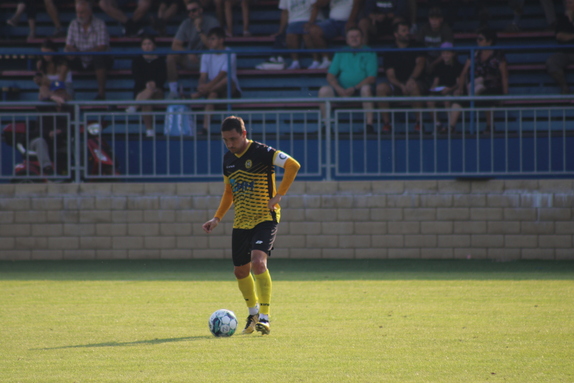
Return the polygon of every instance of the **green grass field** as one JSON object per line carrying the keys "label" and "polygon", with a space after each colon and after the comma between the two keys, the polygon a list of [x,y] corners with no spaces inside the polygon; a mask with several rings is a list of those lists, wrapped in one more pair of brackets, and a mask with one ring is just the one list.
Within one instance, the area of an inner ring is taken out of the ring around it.
{"label": "green grass field", "polygon": [[0,382],[384,382],[574,382],[574,262],[404,261],[320,261],[271,259],[270,266],[274,283],[271,336],[237,334],[230,338],[213,338],[206,323],[212,312],[223,307],[236,312],[242,328],[247,312],[234,280],[230,261],[0,262]]}

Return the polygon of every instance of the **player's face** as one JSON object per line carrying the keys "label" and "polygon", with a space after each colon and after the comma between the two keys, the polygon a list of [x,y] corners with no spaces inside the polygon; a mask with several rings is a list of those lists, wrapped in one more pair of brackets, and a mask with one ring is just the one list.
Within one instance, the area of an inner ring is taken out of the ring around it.
{"label": "player's face", "polygon": [[248,144],[248,141],[246,137],[247,131],[240,133],[235,130],[229,131],[222,131],[222,137],[224,142],[227,148],[230,152],[235,154],[242,153],[246,148]]}

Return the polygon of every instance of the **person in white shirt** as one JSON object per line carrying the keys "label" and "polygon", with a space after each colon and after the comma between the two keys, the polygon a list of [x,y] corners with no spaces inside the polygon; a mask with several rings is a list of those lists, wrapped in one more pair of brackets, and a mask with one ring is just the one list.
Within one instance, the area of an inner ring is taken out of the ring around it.
{"label": "person in white shirt", "polygon": [[[230,98],[237,98],[241,97],[241,91],[237,77],[236,62],[236,55],[223,53],[206,53],[201,56],[200,73],[198,84],[197,91],[191,94],[192,99],[206,98],[207,99]],[[231,49],[225,46],[225,30],[220,27],[210,29],[207,35],[207,42],[209,50],[220,51],[228,51]],[[206,114],[204,118],[203,129],[199,134],[209,134],[210,115]],[[228,73],[231,72],[231,94],[228,94]],[[214,104],[207,104],[204,111],[209,112],[214,110]]]}
{"label": "person in white shirt", "polygon": [[[308,31],[312,45],[309,47],[312,49],[327,49],[327,44],[326,40],[331,40],[339,36],[345,37],[347,30],[356,26],[356,20],[362,4],[361,0],[317,0],[314,6],[308,22],[305,26],[305,30]],[[316,58],[308,69],[326,69],[330,67],[329,53],[325,52],[321,53],[323,58],[321,63]],[[320,10],[328,4],[330,8],[328,19],[315,23],[320,12]]]}
{"label": "person in white shirt", "polygon": [[[300,37],[302,36],[306,47],[311,47],[312,45],[308,31],[305,29],[305,25],[309,22],[314,5],[317,0],[280,0],[279,7],[282,11],[279,30],[273,37],[286,33],[286,45],[287,49],[294,50],[300,48]],[[292,59],[292,63],[287,69],[292,70],[301,68],[299,61],[299,53],[295,52],[290,54]],[[313,53],[313,57],[314,61],[319,61],[319,53]],[[322,19],[321,14],[317,17]]]}

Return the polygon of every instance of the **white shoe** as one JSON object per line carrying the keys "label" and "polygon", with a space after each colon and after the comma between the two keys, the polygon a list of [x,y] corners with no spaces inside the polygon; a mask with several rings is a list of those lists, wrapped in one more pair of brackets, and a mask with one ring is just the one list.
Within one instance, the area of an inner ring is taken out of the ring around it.
{"label": "white shoe", "polygon": [[155,137],[155,131],[151,130],[147,130],[146,133],[146,137]]}
{"label": "white shoe", "polygon": [[317,61],[313,61],[309,67],[307,68],[310,69],[318,69],[320,65],[321,64]]}
{"label": "white shoe", "polygon": [[126,113],[128,113],[132,114],[137,112],[137,108],[134,106],[130,106],[126,109]]}
{"label": "white shoe", "polygon": [[285,69],[289,70],[293,70],[300,69],[300,64],[298,60],[294,60],[288,68]]}
{"label": "white shoe", "polygon": [[321,63],[317,69],[328,69],[331,64],[331,61],[327,60],[323,60],[323,62]]}

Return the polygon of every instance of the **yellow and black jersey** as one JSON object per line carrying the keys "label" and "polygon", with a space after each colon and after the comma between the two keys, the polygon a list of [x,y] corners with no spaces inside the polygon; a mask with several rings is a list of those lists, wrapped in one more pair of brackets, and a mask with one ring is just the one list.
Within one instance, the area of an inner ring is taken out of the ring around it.
{"label": "yellow and black jersey", "polygon": [[224,182],[230,186],[232,194],[235,211],[234,228],[241,229],[251,229],[261,222],[268,221],[280,222],[281,209],[277,204],[275,212],[271,212],[268,207],[268,201],[276,194],[275,175],[275,166],[283,167],[290,157],[286,154],[262,143],[251,141],[245,152],[239,155],[229,152],[225,153],[223,164]]}

